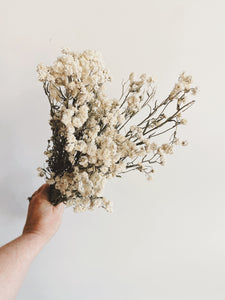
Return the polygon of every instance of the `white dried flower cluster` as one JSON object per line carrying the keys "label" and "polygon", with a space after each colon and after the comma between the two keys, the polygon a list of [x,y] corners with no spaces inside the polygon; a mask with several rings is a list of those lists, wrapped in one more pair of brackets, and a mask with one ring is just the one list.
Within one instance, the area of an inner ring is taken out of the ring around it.
{"label": "white dried flower cluster", "polygon": [[[154,100],[155,88],[154,81],[144,73],[136,80],[133,73],[130,74],[128,81],[124,82],[122,88],[122,94],[120,100],[108,98],[105,92],[105,84],[112,79],[103,62],[101,54],[96,51],[89,50],[79,53],[64,47],[61,54],[52,66],[38,65],[37,69],[39,76],[39,80],[43,82],[43,86],[50,103],[51,113],[50,123],[52,130],[52,136],[48,143],[46,152],[48,168],[38,168],[40,176],[45,176],[52,189],[51,203],[56,204],[63,201],[69,206],[73,206],[75,212],[81,212],[103,206],[107,211],[112,212],[112,203],[103,196],[103,190],[106,180],[136,169],[145,174],[148,180],[152,180],[153,167],[156,162],[165,166],[165,154],[172,154],[174,145],[186,145],[185,141],[180,141],[177,137],[177,125],[185,125],[187,121],[182,116],[182,112],[188,108],[194,101],[188,102],[185,96],[190,92],[195,95],[196,89],[191,84],[191,77],[182,73],[169,96],[159,104]],[[155,141],[151,141],[154,137],[173,129],[172,137],[169,142],[158,145]],[[137,125],[129,125],[129,121],[142,110],[148,109],[146,118]],[[176,101],[174,112],[167,117],[165,111],[170,104]]]}

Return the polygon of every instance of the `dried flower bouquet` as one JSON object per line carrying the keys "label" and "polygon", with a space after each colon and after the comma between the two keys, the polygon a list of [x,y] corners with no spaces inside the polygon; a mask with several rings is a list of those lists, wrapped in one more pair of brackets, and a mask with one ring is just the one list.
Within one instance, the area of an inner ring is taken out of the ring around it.
{"label": "dried flower bouquet", "polygon": [[[47,167],[38,167],[39,175],[45,178],[50,185],[50,200],[54,206],[63,201],[67,206],[73,206],[75,212],[81,212],[103,206],[107,211],[112,212],[112,203],[103,196],[103,188],[106,180],[134,170],[142,172],[150,181],[156,164],[165,165],[165,154],[172,154],[174,150],[174,145],[186,145],[187,141],[180,141],[177,135],[178,126],[185,125],[187,121],[183,117],[183,112],[189,108],[196,100],[189,100],[188,96],[195,95],[198,88],[193,86],[191,76],[187,76],[184,72],[180,74],[178,81],[166,99],[159,101],[155,100],[156,85],[151,77],[143,73],[137,80],[132,72],[128,80],[122,83],[122,93],[120,99],[108,98],[105,91],[106,82],[111,81],[110,73],[105,66],[100,53],[92,50],[87,50],[81,53],[75,52],[63,47],[62,53],[50,67],[39,63],[37,70],[50,104],[50,124],[52,131],[52,135],[48,142],[47,150],[43,153],[47,156]],[[166,142],[155,142],[160,135],[165,136],[167,132],[171,133]]]}

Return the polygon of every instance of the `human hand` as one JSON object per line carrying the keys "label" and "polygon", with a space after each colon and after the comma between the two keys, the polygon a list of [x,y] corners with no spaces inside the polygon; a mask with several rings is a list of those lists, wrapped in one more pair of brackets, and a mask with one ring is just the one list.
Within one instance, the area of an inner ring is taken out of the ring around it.
{"label": "human hand", "polygon": [[29,204],[26,222],[23,230],[23,234],[33,234],[41,238],[45,243],[55,234],[59,227],[61,223],[65,205],[61,203],[56,206],[54,206],[48,201],[49,197],[49,184],[43,184],[32,196]]}

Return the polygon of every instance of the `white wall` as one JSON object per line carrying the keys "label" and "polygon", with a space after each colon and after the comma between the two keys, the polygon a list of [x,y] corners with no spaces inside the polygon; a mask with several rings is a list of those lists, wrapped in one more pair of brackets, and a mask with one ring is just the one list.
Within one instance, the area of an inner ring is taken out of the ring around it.
{"label": "white wall", "polygon": [[146,72],[158,80],[159,95],[167,95],[180,72],[184,70],[193,75],[194,80],[200,89],[196,104],[187,114],[189,124],[181,131],[183,137],[189,139],[190,145],[186,148],[178,148],[173,156],[168,157],[167,165],[158,169],[152,182],[148,182],[140,173],[134,173],[106,184],[105,195],[114,201],[114,214],[109,215],[102,210],[76,215],[71,209],[66,209],[63,223],[59,231],[34,262],[18,296],[17,300],[73,300],[77,299],[94,300],[178,300],[225,299],[225,250],[224,153],[225,147],[224,136],[224,98],[225,40],[224,1],[194,0],[175,0],[103,1],[41,0],[37,1],[11,0],[1,4],[0,18],[1,48],[0,64],[1,92],[0,126],[1,132],[0,163],[0,243],[4,244],[20,234],[25,220],[28,202],[26,198],[44,182],[38,178],[36,168],[42,165],[50,129],[48,124],[49,108],[41,83],[37,81],[36,66],[40,61],[50,65],[59,53],[61,47],[66,46],[80,51],[89,48],[101,50],[114,79],[109,92],[114,97],[120,95],[120,81],[133,71],[138,74]]}

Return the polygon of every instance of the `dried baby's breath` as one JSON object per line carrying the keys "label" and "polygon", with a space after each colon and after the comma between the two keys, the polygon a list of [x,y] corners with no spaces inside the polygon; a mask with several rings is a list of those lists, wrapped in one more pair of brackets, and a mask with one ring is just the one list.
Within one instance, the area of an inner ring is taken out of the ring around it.
{"label": "dried baby's breath", "polygon": [[[46,182],[50,184],[51,195],[50,200],[55,206],[62,201],[69,206],[73,206],[75,213],[102,207],[111,213],[113,204],[103,196],[103,188],[106,180],[116,176],[120,178],[123,173],[137,170],[145,174],[148,180],[152,179],[155,164],[165,165],[165,155],[174,153],[174,145],[187,145],[186,141],[181,142],[177,135],[178,126],[187,124],[187,120],[183,118],[183,112],[193,104],[196,100],[187,100],[188,96],[195,95],[198,88],[192,86],[192,78],[184,73],[180,74],[177,82],[167,98],[159,102],[155,98],[156,87],[152,77],[143,74],[137,79],[132,72],[128,80],[122,83],[122,91],[120,99],[108,98],[105,92],[105,86],[107,82],[111,81],[111,77],[103,62],[101,54],[97,51],[89,50],[79,53],[64,47],[61,55],[50,67],[39,63],[37,70],[50,104],[50,124],[52,131],[52,135],[48,142],[48,146],[45,152],[47,168],[38,168],[39,176],[45,176]],[[170,132],[167,142],[157,142],[158,137]],[[132,125],[132,123],[140,114],[142,119]]]}

